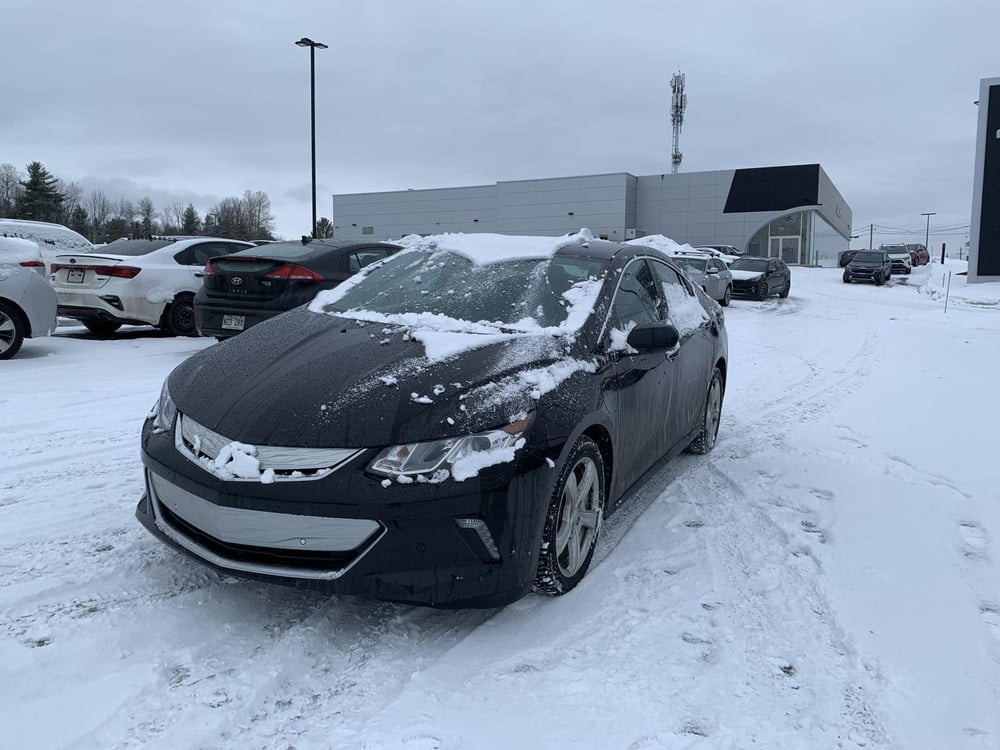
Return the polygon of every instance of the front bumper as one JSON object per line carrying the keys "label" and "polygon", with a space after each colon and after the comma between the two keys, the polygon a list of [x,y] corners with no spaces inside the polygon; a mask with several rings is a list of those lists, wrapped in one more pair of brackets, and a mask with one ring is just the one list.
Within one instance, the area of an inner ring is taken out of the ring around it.
{"label": "front bumper", "polygon": [[912,266],[909,262],[901,260],[891,260],[891,273],[899,273],[906,274],[910,273]]}
{"label": "front bumper", "polygon": [[[204,303],[196,297],[195,308],[195,321],[198,332],[203,336],[214,336],[219,338],[232,337],[262,322],[285,312],[286,308],[276,309],[271,309],[261,306],[230,304],[221,305],[210,303]],[[224,316],[243,316],[243,328],[223,328]]]}
{"label": "front bumper", "polygon": [[[146,490],[136,509],[137,519],[158,539],[222,573],[303,588],[439,607],[499,607],[525,595],[533,583],[543,525],[555,474],[543,460],[523,455],[514,464],[483,470],[479,477],[462,482],[381,486],[382,479],[364,472],[375,452],[364,451],[335,471],[314,481],[289,481],[270,483],[222,480],[179,453],[169,432],[154,433],[148,419],[142,435],[142,458],[146,471]],[[457,519],[479,519],[488,531],[488,543],[480,532]]]}
{"label": "front bumper", "polygon": [[764,281],[733,281],[732,294],[740,296],[758,296]]}
{"label": "front bumper", "polygon": [[849,281],[865,281],[874,282],[882,278],[883,274],[883,267],[877,268],[846,268],[844,275]]}

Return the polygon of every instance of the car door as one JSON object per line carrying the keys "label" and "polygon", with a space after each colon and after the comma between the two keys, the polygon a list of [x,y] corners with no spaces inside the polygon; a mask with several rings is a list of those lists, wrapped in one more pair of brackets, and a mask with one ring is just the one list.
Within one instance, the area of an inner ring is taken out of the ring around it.
{"label": "car door", "polygon": [[634,259],[624,268],[612,303],[607,348],[614,363],[614,376],[608,386],[617,405],[615,427],[616,461],[618,465],[619,489],[624,490],[640,477],[666,450],[664,425],[669,415],[674,363],[663,350],[637,352],[624,342],[628,332],[637,325],[665,322],[665,302],[648,263],[643,259]]}
{"label": "car door", "polygon": [[230,254],[238,250],[254,247],[250,244],[246,245],[217,241],[194,242],[173,256],[175,262],[185,270],[191,288],[197,289],[202,285],[203,273],[204,268],[209,259]]}
{"label": "car door", "polygon": [[684,277],[664,262],[650,261],[666,302],[667,321],[679,331],[678,346],[667,354],[673,365],[669,419],[665,421],[664,442],[667,450],[671,450],[697,426],[702,415],[712,369],[718,334],[718,329],[692,287]]}

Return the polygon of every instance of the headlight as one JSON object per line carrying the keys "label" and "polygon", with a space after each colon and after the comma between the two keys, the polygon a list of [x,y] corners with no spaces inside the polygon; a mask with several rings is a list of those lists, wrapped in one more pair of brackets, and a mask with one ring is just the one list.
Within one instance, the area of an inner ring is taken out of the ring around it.
{"label": "headlight", "polygon": [[167,380],[164,380],[160,396],[155,409],[155,414],[153,426],[156,430],[168,431],[172,428],[177,412],[176,406],[172,400],[167,385]]}
{"label": "headlight", "polygon": [[533,413],[502,428],[466,436],[460,436],[427,442],[396,445],[382,451],[369,466],[370,471],[383,476],[392,477],[434,474],[443,469],[450,469],[455,462],[471,454],[505,448],[516,448],[523,444],[523,435],[533,419]]}

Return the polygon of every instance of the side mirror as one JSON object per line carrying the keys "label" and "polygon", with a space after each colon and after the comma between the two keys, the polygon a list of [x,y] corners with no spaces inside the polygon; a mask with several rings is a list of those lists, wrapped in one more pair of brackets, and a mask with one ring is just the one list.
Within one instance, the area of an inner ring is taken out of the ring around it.
{"label": "side mirror", "polygon": [[671,349],[676,346],[679,340],[679,334],[676,328],[670,324],[654,323],[644,323],[637,326],[631,330],[627,338],[627,345],[640,352],[661,349]]}

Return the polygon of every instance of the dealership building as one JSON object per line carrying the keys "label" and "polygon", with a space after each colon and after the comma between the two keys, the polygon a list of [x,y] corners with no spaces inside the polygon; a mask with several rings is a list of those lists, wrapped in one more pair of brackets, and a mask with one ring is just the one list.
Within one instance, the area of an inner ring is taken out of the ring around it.
{"label": "dealership building", "polygon": [[852,211],[819,163],[817,164],[637,176],[624,172],[570,177],[507,181],[486,185],[333,195],[334,236],[341,239],[385,239],[450,232],[491,232],[507,234],[555,236],[587,228],[600,237],[620,242],[658,233],[689,245],[726,244],[741,248],[753,255],[780,258],[793,265],[837,266],[838,253],[848,248],[851,233]]}

